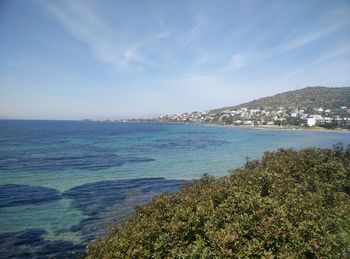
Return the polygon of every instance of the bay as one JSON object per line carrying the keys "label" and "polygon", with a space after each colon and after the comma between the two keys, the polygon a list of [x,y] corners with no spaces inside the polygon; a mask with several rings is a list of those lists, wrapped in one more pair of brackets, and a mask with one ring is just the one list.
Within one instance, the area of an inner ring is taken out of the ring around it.
{"label": "bay", "polygon": [[226,175],[230,169],[242,166],[247,159],[259,159],[267,149],[271,151],[279,148],[330,147],[340,142],[345,145],[350,144],[350,134],[346,132],[326,132],[295,130],[259,130],[247,128],[225,127],[188,124],[158,123],[130,123],[63,121],[30,121],[0,120],[0,257],[36,258],[45,258],[51,256],[69,258],[80,252],[84,252],[86,243],[106,234],[111,224],[119,224],[132,212],[135,205],[149,202],[155,194],[176,191],[182,183],[198,178],[205,173],[215,176]]}

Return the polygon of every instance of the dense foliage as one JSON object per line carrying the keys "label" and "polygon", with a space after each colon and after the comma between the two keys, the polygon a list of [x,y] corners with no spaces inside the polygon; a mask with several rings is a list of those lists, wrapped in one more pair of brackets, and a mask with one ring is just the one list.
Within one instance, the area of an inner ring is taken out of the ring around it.
{"label": "dense foliage", "polygon": [[246,103],[241,104],[241,105],[214,110],[211,112],[219,112],[224,110],[241,108],[244,107],[253,109],[262,108],[295,107],[293,108],[315,108],[322,107],[326,109],[338,109],[342,106],[350,106],[350,87],[340,87],[336,88],[324,87],[307,87],[299,90],[290,91],[272,96],[262,98]]}
{"label": "dense foliage", "polygon": [[90,245],[88,249],[88,258],[205,258],[252,257],[309,258],[321,257],[340,258],[350,258],[350,147],[344,148],[338,145],[333,149],[320,149],[310,148],[299,151],[288,149],[281,149],[275,152],[266,152],[260,161],[248,161],[244,167],[234,170],[228,176],[217,179],[207,176],[183,186],[180,192],[173,194],[166,194],[155,197],[150,204],[138,207],[136,213],[119,228],[115,228],[108,237]]}

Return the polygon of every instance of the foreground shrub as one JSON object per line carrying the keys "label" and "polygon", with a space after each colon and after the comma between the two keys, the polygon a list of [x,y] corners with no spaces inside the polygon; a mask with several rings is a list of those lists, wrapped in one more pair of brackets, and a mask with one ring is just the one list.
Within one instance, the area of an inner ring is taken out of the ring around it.
{"label": "foreground shrub", "polygon": [[266,152],[260,161],[250,161],[243,167],[233,171],[228,176],[217,179],[207,176],[183,186],[179,192],[174,194],[165,194],[155,197],[151,203],[137,208],[136,213],[125,222],[122,227],[113,229],[109,236],[88,246],[88,258],[208,258],[253,257],[308,258],[322,257],[341,258],[350,258],[350,148],[345,149],[337,145],[333,150],[309,148],[299,151],[288,149],[281,149],[276,152]]}

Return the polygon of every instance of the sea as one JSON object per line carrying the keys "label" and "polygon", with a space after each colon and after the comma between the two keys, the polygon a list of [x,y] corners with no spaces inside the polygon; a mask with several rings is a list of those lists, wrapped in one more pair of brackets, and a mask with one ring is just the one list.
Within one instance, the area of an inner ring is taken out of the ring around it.
{"label": "sea", "polygon": [[73,258],[85,252],[86,244],[107,234],[112,226],[120,225],[134,210],[135,206],[150,202],[155,195],[165,192],[176,192],[182,184],[201,177],[204,173],[217,177],[227,175],[231,169],[243,166],[247,160],[259,159],[265,151],[274,151],[280,148],[288,148],[301,149],[308,146],[328,148],[340,142],[346,145],[350,144],[350,132],[293,130],[259,130],[251,128],[228,127],[188,124],[165,123],[58,121],[0,120],[0,258]]}

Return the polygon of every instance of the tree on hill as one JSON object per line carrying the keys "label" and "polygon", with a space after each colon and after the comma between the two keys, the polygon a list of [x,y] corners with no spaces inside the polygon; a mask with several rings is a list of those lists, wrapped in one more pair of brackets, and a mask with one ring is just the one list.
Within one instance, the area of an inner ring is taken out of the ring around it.
{"label": "tree on hill", "polygon": [[107,237],[88,246],[88,258],[209,258],[254,257],[307,258],[325,257],[336,258],[349,258],[350,254],[350,145],[347,149],[339,145],[332,149],[323,149],[309,148],[299,151],[288,149],[281,149],[275,152],[266,152],[260,161],[248,161],[244,167],[234,170],[228,176],[217,179],[207,176],[183,186],[180,192],[156,196],[151,203],[138,207],[136,213],[119,228],[115,228]]}

